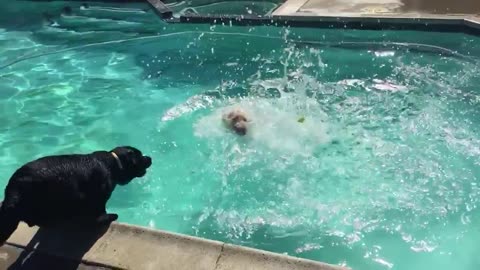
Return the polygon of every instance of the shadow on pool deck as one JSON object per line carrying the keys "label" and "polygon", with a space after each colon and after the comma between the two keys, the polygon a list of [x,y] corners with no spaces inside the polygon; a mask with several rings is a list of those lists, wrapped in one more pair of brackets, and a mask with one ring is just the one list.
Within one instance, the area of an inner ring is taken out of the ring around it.
{"label": "shadow on pool deck", "polygon": [[66,228],[51,230],[39,228],[28,244],[22,248],[11,246],[9,247],[11,255],[16,253],[18,256],[14,262],[7,263],[7,265],[0,264],[1,269],[17,270],[38,269],[60,269],[64,270],[85,269],[106,269],[108,268],[97,266],[89,266],[82,262],[82,258],[92,247],[108,230],[108,226],[87,231],[79,231],[74,228]]}

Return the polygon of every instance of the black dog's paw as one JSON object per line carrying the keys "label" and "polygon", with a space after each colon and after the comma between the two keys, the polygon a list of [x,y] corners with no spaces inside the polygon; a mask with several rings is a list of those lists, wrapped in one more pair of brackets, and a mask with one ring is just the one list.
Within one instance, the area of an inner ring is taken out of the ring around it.
{"label": "black dog's paw", "polygon": [[118,218],[118,214],[103,214],[97,218],[97,223],[99,224],[103,224],[103,225],[112,223],[112,222],[117,220]]}

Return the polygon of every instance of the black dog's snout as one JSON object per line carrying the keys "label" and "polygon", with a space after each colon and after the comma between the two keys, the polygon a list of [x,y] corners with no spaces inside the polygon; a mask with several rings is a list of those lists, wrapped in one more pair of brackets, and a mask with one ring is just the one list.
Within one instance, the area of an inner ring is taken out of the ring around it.
{"label": "black dog's snout", "polygon": [[143,159],[144,159],[144,163],[146,167],[147,168],[149,168],[150,167],[152,163],[152,159],[148,156],[144,156]]}

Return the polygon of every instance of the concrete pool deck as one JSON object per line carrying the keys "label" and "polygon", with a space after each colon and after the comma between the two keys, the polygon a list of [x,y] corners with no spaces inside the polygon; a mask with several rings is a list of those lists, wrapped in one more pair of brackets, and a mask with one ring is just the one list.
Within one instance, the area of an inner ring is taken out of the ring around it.
{"label": "concrete pool deck", "polygon": [[117,223],[113,223],[110,227],[87,232],[83,230],[65,229],[48,230],[40,228],[31,228],[22,223],[17,230],[0,250],[0,269],[8,269],[12,270],[23,269],[121,269],[184,270],[238,270],[242,269],[261,270],[340,270],[345,268],[244,247],[203,239]]}
{"label": "concrete pool deck", "polygon": [[284,4],[277,9],[273,14],[275,16],[336,16],[355,17],[372,16],[419,17],[458,16],[464,17],[467,16],[480,16],[480,1],[470,0],[458,0],[454,2],[450,0],[287,0]]}
{"label": "concrete pool deck", "polygon": [[480,35],[480,1],[466,0],[458,0],[453,3],[449,0],[285,0],[271,15],[259,16],[244,15],[236,16],[219,14],[197,15],[184,15],[170,22],[191,23],[198,23],[248,25],[267,25],[301,27],[358,29],[375,30],[413,30],[455,32],[463,32],[471,34]]}
{"label": "concrete pool deck", "polygon": [[351,22],[370,23],[376,20],[380,23],[411,23],[409,24],[421,23],[437,25],[465,26],[471,28],[480,29],[480,1],[464,0],[458,0],[454,2],[450,0],[286,0],[285,3],[275,10],[271,17],[278,18],[304,20],[309,17],[311,21],[315,18],[322,20],[330,20],[334,18],[338,21]]}

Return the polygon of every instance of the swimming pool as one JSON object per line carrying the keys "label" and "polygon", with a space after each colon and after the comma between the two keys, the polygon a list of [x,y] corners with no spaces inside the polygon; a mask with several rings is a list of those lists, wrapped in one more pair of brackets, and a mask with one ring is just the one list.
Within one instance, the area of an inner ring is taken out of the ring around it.
{"label": "swimming pool", "polygon": [[[41,155],[92,151],[130,144],[153,156],[154,164],[146,177],[116,191],[109,202],[109,211],[120,213],[120,221],[240,244],[359,269],[449,269],[474,270],[480,267],[477,251],[480,189],[480,111],[479,38],[460,34],[298,29],[263,27],[246,28],[225,26],[166,25],[154,36],[132,33],[130,26],[124,24],[104,32],[76,31],[47,27],[31,31],[3,30],[0,34],[1,59],[0,80],[0,154],[2,185],[19,165]],[[252,117],[251,134],[240,139],[222,128],[220,114],[230,106],[242,106]]]}

